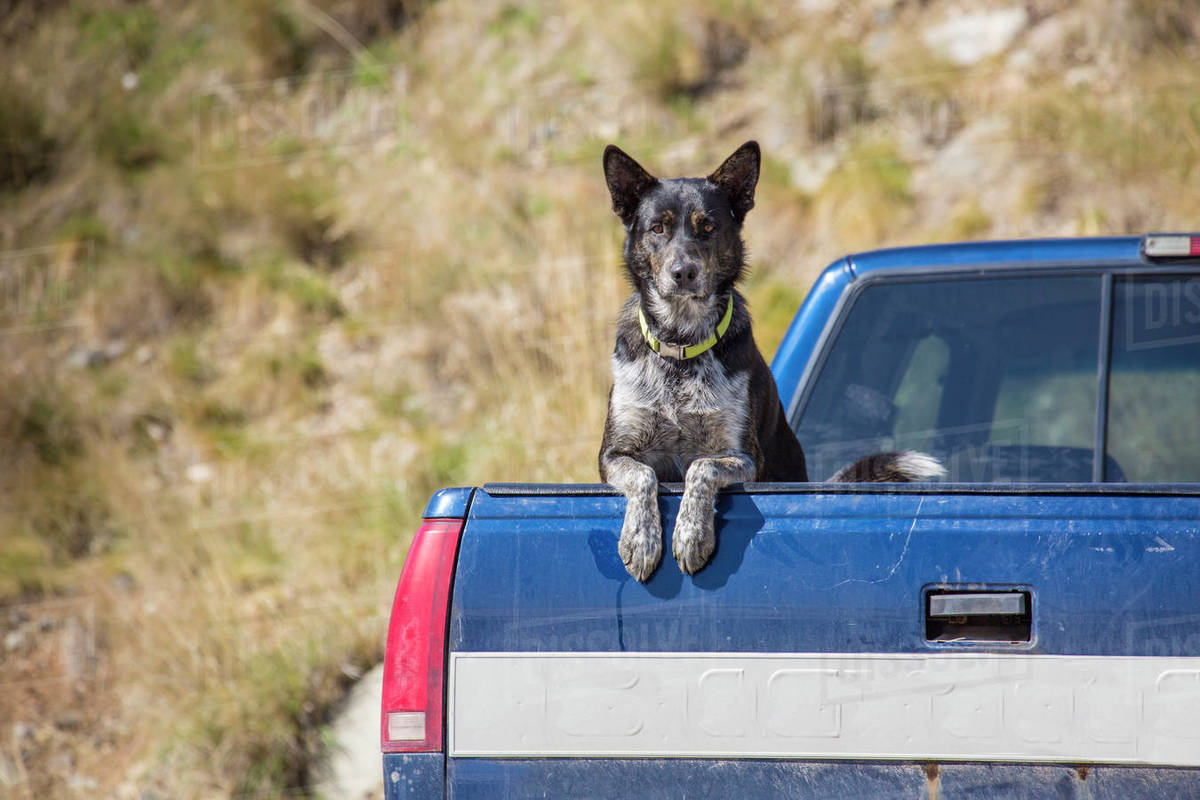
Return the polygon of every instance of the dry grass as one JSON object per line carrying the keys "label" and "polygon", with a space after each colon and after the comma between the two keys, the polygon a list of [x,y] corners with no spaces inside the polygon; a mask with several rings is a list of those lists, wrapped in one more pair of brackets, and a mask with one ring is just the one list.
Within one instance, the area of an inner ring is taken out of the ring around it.
{"label": "dry grass", "polygon": [[[747,288],[763,350],[772,352],[814,274],[844,250],[1017,229],[1038,233],[1175,227],[1196,220],[1194,80],[1195,26],[1184,2],[1156,8],[1136,28],[1144,59],[1065,4],[1043,3],[1046,21],[1063,20],[1061,64],[1010,73],[951,71],[919,46],[920,10],[847,7],[766,13],[755,3],[539,5],[507,2],[211,3],[54,3],[0,23],[6,54],[0,120],[0,323],[0,496],[0,623],[27,632],[26,644],[0,654],[6,675],[47,667],[60,682],[0,689],[0,717],[30,726],[28,738],[0,743],[0,772],[15,764],[17,798],[89,792],[118,797],[267,797],[304,792],[329,710],[353,676],[379,658],[389,601],[419,509],[434,488],[493,480],[595,481],[595,453],[604,412],[613,317],[626,292],[619,266],[619,234],[597,163],[604,142],[617,141],[662,174],[703,174],[745,138],[759,137],[768,155],[757,207],[746,226],[754,264]],[[912,177],[973,123],[996,117],[1009,124],[1008,152],[1022,159],[990,186],[951,196]],[[69,605],[42,630],[36,609],[56,597]],[[874,39],[890,32],[904,59]],[[948,123],[930,136],[931,107]],[[991,198],[1016,196],[1011,210]]]}
{"label": "dry grass", "polygon": [[816,199],[815,212],[819,229],[833,233],[839,240],[849,241],[861,236],[870,241],[887,241],[910,219],[915,199],[909,189],[910,167],[894,143],[884,139],[867,139],[855,143],[847,152],[835,170],[829,175]]}

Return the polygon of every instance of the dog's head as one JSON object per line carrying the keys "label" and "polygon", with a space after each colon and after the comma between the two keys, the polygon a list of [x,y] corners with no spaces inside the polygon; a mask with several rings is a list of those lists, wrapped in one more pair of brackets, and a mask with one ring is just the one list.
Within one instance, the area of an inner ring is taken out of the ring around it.
{"label": "dog's head", "polygon": [[617,146],[606,147],[602,163],[614,210],[626,227],[625,262],[633,284],[659,317],[669,317],[678,331],[690,328],[718,312],[716,300],[727,294],[744,270],[744,251],[741,235],[742,222],[753,205],[761,158],[758,144],[752,140],[742,145],[707,178],[656,179]]}

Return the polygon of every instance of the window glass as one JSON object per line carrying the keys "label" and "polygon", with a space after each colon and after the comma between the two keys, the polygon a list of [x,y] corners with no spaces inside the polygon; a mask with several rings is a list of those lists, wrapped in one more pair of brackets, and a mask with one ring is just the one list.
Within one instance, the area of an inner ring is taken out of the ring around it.
{"label": "window glass", "polygon": [[911,442],[912,449],[927,450],[934,445],[932,433],[936,428],[944,382],[950,359],[950,350],[945,340],[935,335],[929,335],[917,342],[908,363],[904,369],[897,389],[895,403],[896,410],[893,434],[896,439]]}
{"label": "window glass", "polygon": [[1200,274],[1173,277],[1117,280],[1114,285],[1111,364],[1109,386],[1108,461],[1118,463],[1126,480],[1144,482],[1200,482]]}
{"label": "window glass", "polygon": [[835,339],[796,427],[814,480],[821,480],[856,459],[880,450],[919,449],[943,459],[954,481],[1091,481],[1094,443],[1101,279],[1097,276],[1063,277],[959,278],[877,283],[860,293]]}

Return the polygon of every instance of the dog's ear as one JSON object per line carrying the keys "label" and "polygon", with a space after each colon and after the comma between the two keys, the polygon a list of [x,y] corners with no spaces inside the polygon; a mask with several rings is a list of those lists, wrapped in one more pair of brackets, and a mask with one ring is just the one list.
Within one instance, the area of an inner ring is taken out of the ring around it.
{"label": "dog's ear", "polygon": [[720,187],[728,198],[736,220],[740,224],[748,212],[754,205],[754,194],[760,171],[761,154],[758,143],[752,140],[745,143],[730,156],[709,176],[708,180]]}
{"label": "dog's ear", "polygon": [[613,209],[627,228],[632,224],[639,204],[644,195],[657,183],[657,179],[652,176],[632,158],[616,146],[609,144],[603,153],[603,166],[606,180],[612,199]]}

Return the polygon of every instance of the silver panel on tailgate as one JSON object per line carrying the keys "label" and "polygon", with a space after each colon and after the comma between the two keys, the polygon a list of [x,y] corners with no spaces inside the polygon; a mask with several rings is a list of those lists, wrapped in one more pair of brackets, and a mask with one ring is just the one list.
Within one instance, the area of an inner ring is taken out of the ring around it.
{"label": "silver panel on tailgate", "polygon": [[1053,761],[1200,766],[1200,658],[955,653],[919,654],[527,653],[452,653],[449,694],[450,756],[735,757]]}

